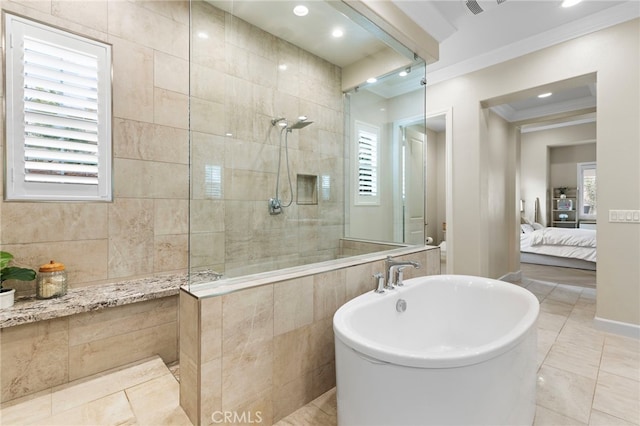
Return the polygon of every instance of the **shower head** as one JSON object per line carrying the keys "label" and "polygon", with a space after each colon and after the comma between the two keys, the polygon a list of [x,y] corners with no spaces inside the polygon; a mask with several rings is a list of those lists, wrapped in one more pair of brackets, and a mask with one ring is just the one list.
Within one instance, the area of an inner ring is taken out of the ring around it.
{"label": "shower head", "polygon": [[313,123],[312,121],[306,121],[306,116],[304,119],[300,118],[297,122],[287,128],[289,130],[294,130],[301,129]]}

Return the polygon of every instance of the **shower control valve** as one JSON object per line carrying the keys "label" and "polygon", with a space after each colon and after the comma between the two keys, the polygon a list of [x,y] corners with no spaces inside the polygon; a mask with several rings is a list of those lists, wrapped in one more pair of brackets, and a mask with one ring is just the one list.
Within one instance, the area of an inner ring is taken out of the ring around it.
{"label": "shower control valve", "polygon": [[273,198],[269,199],[269,212],[271,215],[275,215],[283,213],[282,212],[282,208],[280,200],[276,198]]}

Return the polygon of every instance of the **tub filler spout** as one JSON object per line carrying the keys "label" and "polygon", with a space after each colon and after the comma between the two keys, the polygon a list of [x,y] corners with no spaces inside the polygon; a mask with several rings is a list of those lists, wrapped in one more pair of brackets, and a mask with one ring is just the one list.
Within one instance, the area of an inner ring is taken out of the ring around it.
{"label": "tub filler spout", "polygon": [[388,256],[385,261],[386,279],[386,283],[385,288],[389,289],[393,289],[394,286],[403,286],[403,269],[408,266],[411,266],[417,269],[420,268],[420,264],[418,262],[410,261],[394,261],[391,256]]}

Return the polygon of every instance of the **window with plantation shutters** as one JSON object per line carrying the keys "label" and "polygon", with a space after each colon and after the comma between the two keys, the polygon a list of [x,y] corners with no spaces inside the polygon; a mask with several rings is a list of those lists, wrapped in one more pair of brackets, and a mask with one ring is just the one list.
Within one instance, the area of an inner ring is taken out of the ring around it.
{"label": "window with plantation shutters", "polygon": [[111,54],[109,45],[11,15],[5,14],[5,38],[7,45],[6,63],[7,159],[6,200],[43,200],[64,201],[68,200],[111,201]]}
{"label": "window with plantation shutters", "polygon": [[357,177],[356,182],[357,186],[355,203],[360,205],[363,204],[378,204],[379,200],[378,193],[378,156],[379,128],[362,122],[356,122],[355,127],[355,131],[357,146],[357,160],[356,169]]}

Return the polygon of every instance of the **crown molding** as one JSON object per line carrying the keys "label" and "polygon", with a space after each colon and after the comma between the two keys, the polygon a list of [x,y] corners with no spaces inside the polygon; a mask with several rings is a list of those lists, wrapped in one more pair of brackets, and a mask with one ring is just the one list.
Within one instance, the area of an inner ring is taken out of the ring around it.
{"label": "crown molding", "polygon": [[589,96],[581,98],[539,106],[522,110],[516,110],[507,104],[500,105],[489,108],[494,112],[507,121],[512,123],[548,116],[581,110],[584,110],[596,107],[596,97]]}
{"label": "crown molding", "polygon": [[580,19],[559,27],[522,40],[511,44],[457,63],[440,67],[438,62],[427,66],[426,72],[429,85],[444,81],[531,53],[578,37],[640,17],[640,4],[635,1],[629,1],[620,5],[605,10],[597,14]]}

